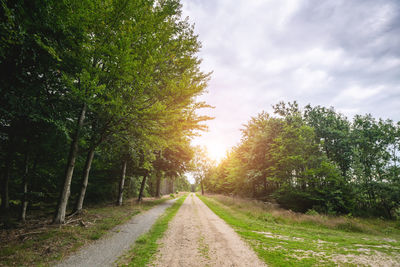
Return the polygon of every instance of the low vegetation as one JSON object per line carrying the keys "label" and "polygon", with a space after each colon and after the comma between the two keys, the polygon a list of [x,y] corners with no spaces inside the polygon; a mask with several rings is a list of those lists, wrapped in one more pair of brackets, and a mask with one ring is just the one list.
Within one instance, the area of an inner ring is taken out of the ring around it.
{"label": "low vegetation", "polygon": [[311,266],[315,265],[332,266],[342,265],[349,266],[371,265],[388,266],[394,266],[400,262],[400,226],[398,222],[379,219],[370,219],[354,218],[350,216],[333,216],[321,215],[314,211],[310,211],[306,214],[280,209],[271,204],[258,201],[235,198],[218,195],[210,195],[206,196],[199,196],[204,203],[215,213],[233,227],[238,234],[251,245],[261,259],[270,266]]}
{"label": "low vegetation", "polygon": [[144,234],[137,239],[135,244],[131,250],[120,258],[118,262],[118,266],[147,266],[157,251],[159,245],[158,241],[163,235],[166,230],[167,230],[169,222],[172,220],[187,197],[187,193],[181,197],[175,201],[175,202],[171,207],[167,208],[166,212],[155,222],[150,231]]}
{"label": "low vegetation", "polygon": [[32,266],[51,265],[51,262],[58,260],[75,251],[80,247],[94,240],[98,239],[109,230],[117,225],[125,222],[135,215],[167,200],[168,198],[160,199],[145,199],[139,204],[134,200],[128,201],[122,206],[109,205],[96,206],[86,210],[81,214],[68,219],[64,225],[58,226],[50,225],[51,217],[46,218],[40,217],[29,221],[24,228],[19,228],[11,230],[2,230],[0,233],[0,266]]}

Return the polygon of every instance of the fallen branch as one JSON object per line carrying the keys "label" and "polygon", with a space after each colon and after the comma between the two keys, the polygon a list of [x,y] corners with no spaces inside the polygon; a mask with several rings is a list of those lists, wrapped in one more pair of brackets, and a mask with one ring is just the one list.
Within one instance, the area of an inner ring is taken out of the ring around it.
{"label": "fallen branch", "polygon": [[83,211],[80,210],[76,210],[78,211],[75,211],[72,213],[66,216],[66,218],[70,218],[76,215],[78,215]]}
{"label": "fallen branch", "polygon": [[70,220],[64,223],[64,225],[79,221],[83,220],[81,218],[77,218],[79,219]]}

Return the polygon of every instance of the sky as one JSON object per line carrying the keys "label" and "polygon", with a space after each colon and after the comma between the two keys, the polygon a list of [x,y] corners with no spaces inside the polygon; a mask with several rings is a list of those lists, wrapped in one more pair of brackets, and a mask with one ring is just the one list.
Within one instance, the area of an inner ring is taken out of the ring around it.
{"label": "sky", "polygon": [[206,146],[211,158],[218,160],[225,155],[225,151],[238,143],[241,136],[240,130],[249,119],[262,111],[272,112],[272,106],[280,101],[297,101],[302,107],[308,104],[328,107],[332,106],[350,119],[356,114],[369,113],[378,118],[400,120],[400,0],[313,0],[183,0],[183,17],[188,16],[190,22],[195,24],[195,30],[202,44],[202,49],[198,56],[203,59],[201,69],[205,72],[213,71],[207,93],[199,98],[216,108],[203,112],[216,118],[208,123],[209,131],[194,139],[193,144]]}

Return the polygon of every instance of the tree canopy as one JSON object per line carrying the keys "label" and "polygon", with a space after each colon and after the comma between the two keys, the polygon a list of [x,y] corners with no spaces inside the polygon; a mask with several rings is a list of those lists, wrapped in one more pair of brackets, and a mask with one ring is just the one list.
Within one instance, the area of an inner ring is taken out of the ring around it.
{"label": "tree canopy", "polygon": [[[177,0],[99,1],[95,0],[39,1],[2,1],[0,28],[1,35],[0,54],[1,81],[0,104],[0,149],[2,176],[1,206],[4,211],[15,212],[19,206],[25,206],[20,216],[25,220],[26,207],[41,202],[55,203],[59,198],[53,222],[63,224],[67,210],[75,202],[75,212],[81,211],[85,199],[96,201],[114,198],[122,199],[122,195],[148,194],[153,191],[151,181],[144,179],[156,173],[157,155],[161,151],[168,164],[168,179],[180,178],[192,156],[190,140],[197,132],[206,129],[202,122],[211,118],[197,115],[196,110],[210,106],[196,100],[205,90],[210,75],[199,70],[201,61],[196,55],[201,46],[192,25],[181,16],[181,3]],[[142,191],[138,186],[141,182],[124,183],[127,176],[129,181],[142,179]],[[131,187],[128,193],[124,187]]]}
{"label": "tree canopy", "polygon": [[311,209],[330,214],[352,214],[364,216],[381,216],[392,218],[399,215],[400,207],[399,152],[400,124],[390,120],[374,119],[371,115],[357,116],[351,121],[331,108],[306,106],[302,111],[297,104],[281,102],[274,106],[274,115],[263,112],[252,118],[243,128],[241,142],[216,166],[209,168],[204,183],[207,191],[228,194],[235,194],[263,199],[265,201],[276,201],[284,207],[303,212]]}

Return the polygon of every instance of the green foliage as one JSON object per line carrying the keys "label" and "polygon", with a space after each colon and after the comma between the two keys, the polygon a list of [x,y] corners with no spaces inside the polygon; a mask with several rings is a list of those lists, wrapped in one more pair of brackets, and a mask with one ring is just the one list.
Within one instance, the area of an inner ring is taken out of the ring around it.
{"label": "green foliage", "polygon": [[263,112],[249,121],[242,130],[242,140],[217,167],[209,167],[204,182],[208,191],[227,194],[234,194],[276,201],[285,208],[305,212],[311,209],[321,213],[332,214],[347,214],[381,216],[393,218],[400,202],[399,185],[400,170],[399,153],[399,125],[389,120],[376,120],[369,115],[355,117],[352,123],[332,108],[306,106],[302,112],[296,102],[287,104],[282,102],[274,106],[275,116]]}
{"label": "green foliage", "polygon": [[[134,1],[118,0],[114,1],[84,0],[7,1],[1,0],[0,43],[0,142],[2,205],[13,203],[22,198],[21,188],[25,176],[28,182],[29,200],[32,206],[40,204],[54,205],[57,201],[65,172],[66,165],[71,163],[69,156],[72,141],[77,141],[79,150],[75,160],[71,191],[72,200],[77,199],[77,195],[84,186],[81,180],[85,171],[86,155],[94,151],[93,161],[86,169],[90,174],[86,198],[90,203],[116,199],[122,161],[128,161],[125,197],[137,195],[142,177],[161,170],[169,179],[179,181],[181,188],[188,188],[187,180],[180,178],[190,167],[193,150],[190,146],[190,140],[197,132],[207,129],[202,123],[211,118],[196,114],[199,109],[211,107],[196,99],[204,93],[210,75],[199,69],[201,60],[196,56],[201,46],[192,26],[187,20],[181,17],[181,5],[178,0]],[[153,193],[149,178],[144,188],[145,195]],[[76,124],[84,106],[86,111],[82,125]],[[156,159],[160,151],[163,158]],[[12,210],[17,210],[17,205],[12,205]]]}

